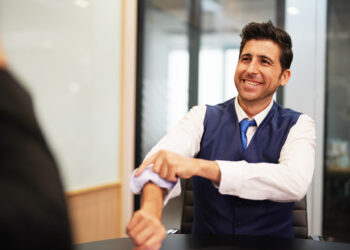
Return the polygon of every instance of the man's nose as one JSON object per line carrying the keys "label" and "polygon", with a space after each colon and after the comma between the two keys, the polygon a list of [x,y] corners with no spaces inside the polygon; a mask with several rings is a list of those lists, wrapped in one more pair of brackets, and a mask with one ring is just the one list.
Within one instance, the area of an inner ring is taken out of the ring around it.
{"label": "man's nose", "polygon": [[247,69],[247,73],[253,74],[258,73],[259,65],[258,67],[258,62],[255,60],[251,60],[249,64],[248,65]]}

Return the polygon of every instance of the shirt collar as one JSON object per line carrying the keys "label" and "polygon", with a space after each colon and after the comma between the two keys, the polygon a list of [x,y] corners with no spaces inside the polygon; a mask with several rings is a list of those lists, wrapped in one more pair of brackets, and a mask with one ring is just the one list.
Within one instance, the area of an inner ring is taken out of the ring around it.
{"label": "shirt collar", "polygon": [[238,102],[238,97],[236,97],[234,103],[237,116],[239,124],[243,119],[254,120],[256,121],[257,127],[260,125],[268,113],[271,109],[273,104],[273,98],[271,101],[269,105],[263,110],[252,118],[249,118],[248,116],[241,107]]}

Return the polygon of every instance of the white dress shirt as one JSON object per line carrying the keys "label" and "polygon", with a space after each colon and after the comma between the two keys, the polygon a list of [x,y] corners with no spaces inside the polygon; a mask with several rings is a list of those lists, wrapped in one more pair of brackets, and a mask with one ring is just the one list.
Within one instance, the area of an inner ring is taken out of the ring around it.
{"label": "white dress shirt", "polygon": [[[315,126],[314,121],[308,116],[302,113],[295,125],[291,128],[280,154],[278,163],[249,163],[245,161],[223,161],[217,160],[221,173],[221,179],[217,189],[222,194],[234,195],[242,198],[254,200],[269,200],[281,202],[297,201],[304,197],[312,179],[315,162],[315,149],[316,145]],[[147,155],[146,158],[160,150],[166,150],[174,152],[187,157],[194,157],[200,152],[200,144],[204,128],[204,121],[206,110],[206,106],[194,106],[180,122],[163,137],[151,150]],[[257,126],[249,127],[247,133],[247,143],[248,145],[256,130],[262,122],[272,107],[273,102],[272,100],[268,107],[252,118],[256,121]],[[175,197],[181,193],[181,186],[179,180],[174,187],[169,191],[164,200],[165,205],[170,198]],[[236,97],[235,100],[235,108],[239,122],[244,119],[249,118],[240,106]],[[135,181],[135,178],[130,181]]]}

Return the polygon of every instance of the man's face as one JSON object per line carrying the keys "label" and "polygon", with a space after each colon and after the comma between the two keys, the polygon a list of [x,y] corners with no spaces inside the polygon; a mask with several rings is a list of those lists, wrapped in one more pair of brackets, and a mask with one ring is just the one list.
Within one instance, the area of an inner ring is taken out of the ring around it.
{"label": "man's face", "polygon": [[236,69],[234,80],[239,94],[239,100],[241,105],[260,105],[267,106],[270,102],[273,96],[273,95],[280,85],[284,86],[287,82],[290,76],[290,70],[288,69],[281,74],[282,68],[279,60],[281,51],[277,44],[270,40],[253,40],[248,41],[245,45],[240,56]]}

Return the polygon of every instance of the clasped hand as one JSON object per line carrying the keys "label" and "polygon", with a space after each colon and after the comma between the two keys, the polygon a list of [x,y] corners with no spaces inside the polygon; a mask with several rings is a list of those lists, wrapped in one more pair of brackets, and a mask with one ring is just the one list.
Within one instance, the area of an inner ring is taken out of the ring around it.
{"label": "clasped hand", "polygon": [[159,219],[151,213],[144,210],[146,209],[141,209],[134,213],[132,218],[127,227],[126,231],[133,241],[135,245],[134,250],[156,250],[160,249],[162,240],[163,240],[166,234],[166,230]]}
{"label": "clasped hand", "polygon": [[149,165],[153,164],[152,169],[153,172],[158,173],[160,177],[169,181],[176,182],[178,177],[187,179],[193,177],[198,172],[199,168],[198,160],[193,158],[185,157],[175,153],[167,151],[161,150],[156,153],[148,158],[140,165],[135,174],[135,176],[139,176]]}

